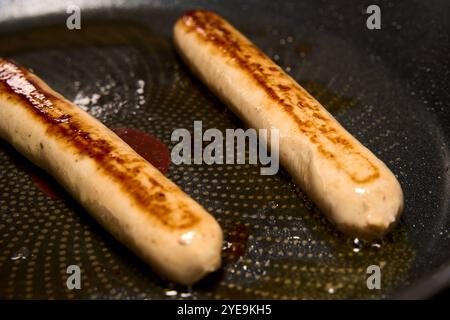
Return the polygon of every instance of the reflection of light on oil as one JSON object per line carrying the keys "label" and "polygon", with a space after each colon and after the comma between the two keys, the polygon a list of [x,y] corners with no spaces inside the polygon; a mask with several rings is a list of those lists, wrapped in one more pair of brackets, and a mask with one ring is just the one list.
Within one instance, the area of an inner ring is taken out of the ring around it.
{"label": "reflection of light on oil", "polygon": [[12,255],[10,259],[14,261],[19,260],[24,260],[28,258],[30,254],[30,250],[28,248],[24,247],[22,247]]}
{"label": "reflection of light on oil", "polygon": [[170,297],[176,297],[187,298],[191,298],[193,297],[192,290],[189,286],[187,290],[188,291],[183,292],[179,292],[176,290],[169,290],[165,291],[165,296]]}
{"label": "reflection of light on oil", "polygon": [[357,238],[356,237],[353,241],[354,248],[353,246],[353,252],[357,253],[357,252],[361,251],[363,245],[361,241]]}
{"label": "reflection of light on oil", "polygon": [[141,105],[144,105],[146,101],[145,100],[144,90],[145,86],[145,81],[140,79],[136,82],[136,86],[137,86],[136,92],[138,95],[138,105],[135,107],[139,109],[140,104]]}
{"label": "reflection of light on oil", "polygon": [[170,291],[166,291],[165,294],[167,296],[171,296],[169,297],[174,296],[175,296],[179,293],[175,290],[168,290]]}
{"label": "reflection of light on oil", "polygon": [[381,249],[381,242],[375,242],[371,244],[371,247],[379,249],[380,247]]}
{"label": "reflection of light on oil", "polygon": [[329,283],[328,282],[325,286],[326,291],[330,294],[334,294],[336,290],[336,288],[332,285],[334,284]]}
{"label": "reflection of light on oil", "polygon": [[188,231],[190,232],[184,233],[184,234],[180,236],[179,243],[183,245],[187,245],[191,243],[193,238],[195,234],[193,231]]}
{"label": "reflection of light on oil", "polygon": [[231,248],[232,247],[232,243],[228,241],[226,241],[223,246],[222,249],[222,250],[226,250]]}
{"label": "reflection of light on oil", "polygon": [[182,293],[179,295],[183,298],[188,298],[192,296],[193,295],[189,292],[184,292],[186,293]]}
{"label": "reflection of light on oil", "polygon": [[357,187],[353,190],[355,190],[355,192],[362,195],[363,194],[365,194],[366,190],[363,188]]}

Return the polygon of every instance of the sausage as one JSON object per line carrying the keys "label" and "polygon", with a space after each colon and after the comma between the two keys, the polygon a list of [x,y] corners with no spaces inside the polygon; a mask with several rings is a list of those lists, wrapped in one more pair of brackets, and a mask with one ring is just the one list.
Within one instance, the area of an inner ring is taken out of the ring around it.
{"label": "sausage", "polygon": [[187,195],[104,125],[46,85],[41,79],[14,63],[0,58],[0,137],[14,146],[20,153],[55,177],[64,188],[102,225],[113,235],[149,264],[160,274],[170,280],[189,285],[201,279],[204,275],[217,269],[221,263],[222,231],[215,219],[200,205]]}
{"label": "sausage", "polygon": [[400,184],[387,166],[343,128],[331,114],[301,86],[224,19],[212,12],[198,10],[185,13],[174,25],[174,40],[177,50],[195,74],[237,114],[247,125],[256,129],[279,129],[279,149],[281,162],[294,179],[332,223],[341,231],[350,236],[369,240],[380,238],[394,226],[403,210],[403,194]]}

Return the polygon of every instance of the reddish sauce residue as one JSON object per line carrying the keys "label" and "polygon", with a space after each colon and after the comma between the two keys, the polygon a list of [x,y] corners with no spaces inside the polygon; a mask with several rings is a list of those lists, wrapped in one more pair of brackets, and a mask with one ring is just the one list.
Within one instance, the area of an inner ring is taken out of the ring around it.
{"label": "reddish sauce residue", "polygon": [[[160,171],[165,174],[167,172],[169,165],[169,151],[167,146],[155,137],[145,132],[139,130],[127,128],[117,128],[112,130],[123,140],[140,155],[154,166]],[[52,198],[57,199],[62,197],[62,191],[57,189],[61,188],[51,177],[40,169],[32,170],[28,170],[32,180],[38,188]]]}
{"label": "reddish sauce residue", "polygon": [[43,192],[53,199],[57,199],[64,198],[64,192],[62,187],[47,173],[43,170],[36,166],[32,163],[26,160],[26,158],[22,157],[16,152],[12,151],[10,154],[11,158],[9,159],[20,169],[27,173],[36,186]]}
{"label": "reddish sauce residue", "polygon": [[243,223],[239,221],[235,221],[231,226],[231,231],[226,226],[224,232],[225,236],[227,245],[225,247],[223,251],[223,257],[225,261],[235,261],[239,259],[239,258],[243,256],[246,250],[249,233],[248,229]]}
{"label": "reddish sauce residue", "polygon": [[145,159],[160,171],[164,174],[167,172],[169,165],[169,152],[168,148],[165,144],[155,137],[145,132],[134,129],[128,128],[114,128],[113,131],[132,148],[141,156]]}
{"label": "reddish sauce residue", "polygon": [[29,172],[30,175],[32,180],[39,189],[50,197],[54,199],[57,199],[62,198],[62,192],[58,189],[60,188],[52,178],[47,174],[39,172]]}

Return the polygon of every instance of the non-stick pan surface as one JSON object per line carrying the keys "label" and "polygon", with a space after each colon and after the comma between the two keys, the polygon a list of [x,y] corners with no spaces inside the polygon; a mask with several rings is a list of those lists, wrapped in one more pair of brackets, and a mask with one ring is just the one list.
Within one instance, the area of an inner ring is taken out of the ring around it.
{"label": "non-stick pan surface", "polygon": [[[150,134],[172,149],[171,134],[175,128],[193,129],[193,120],[203,120],[203,128],[238,128],[244,125],[193,76],[178,57],[172,45],[171,32],[174,22],[186,9],[203,8],[215,10],[242,31],[330,110],[348,130],[386,162],[399,179],[405,194],[405,211],[398,228],[381,243],[365,244],[338,234],[284,171],[272,176],[260,176],[258,165],[170,165],[166,175],[210,211],[222,225],[225,235],[223,268],[191,288],[180,287],[162,280],[104,230],[50,178],[24,159],[5,142],[0,142],[0,298],[57,298],[168,299],[216,298],[349,298],[426,297],[450,283],[450,212],[449,157],[450,119],[448,110],[450,65],[449,4],[444,1],[394,1],[381,3],[382,30],[367,30],[367,2],[277,1],[70,1],[81,6],[81,30],[66,29],[67,3],[56,1],[0,1],[0,56],[10,58],[31,69],[58,91],[90,112],[111,128],[132,128]],[[381,290],[369,290],[366,285],[367,269],[371,265],[381,266],[382,277]],[[66,285],[68,265],[78,265],[81,270],[81,290],[69,290]]]}

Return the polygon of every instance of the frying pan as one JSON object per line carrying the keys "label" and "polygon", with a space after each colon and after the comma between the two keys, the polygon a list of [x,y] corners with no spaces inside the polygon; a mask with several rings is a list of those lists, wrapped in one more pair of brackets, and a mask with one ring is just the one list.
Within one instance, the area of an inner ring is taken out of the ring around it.
{"label": "frying pan", "polygon": [[[356,239],[349,239],[336,232],[283,170],[275,176],[259,176],[259,165],[169,165],[166,175],[211,212],[223,227],[225,236],[223,268],[192,287],[187,288],[164,281],[105,231],[49,177],[24,159],[5,142],[0,142],[0,298],[11,299],[213,299],[222,298],[249,299],[426,298],[450,284],[450,182],[449,163],[450,115],[448,111],[450,62],[449,5],[446,1],[404,1],[380,2],[382,30],[367,30],[365,9],[372,2],[300,1],[69,1],[81,8],[81,30],[66,29],[67,5],[64,1],[0,1],[0,56],[12,59],[31,69],[58,91],[90,112],[111,128],[128,128],[147,133],[171,149],[171,132],[178,127],[192,130],[194,120],[203,120],[203,128],[240,128],[244,125],[189,72],[174,50],[171,39],[172,25],[186,9],[205,8],[221,14],[252,40],[320,101],[345,127],[384,161],[398,177],[405,193],[405,211],[399,225],[392,234],[379,243],[362,243]],[[69,290],[66,285],[68,265],[79,265],[81,272],[81,290]],[[369,265],[381,266],[381,289],[369,290],[366,284]]]}

